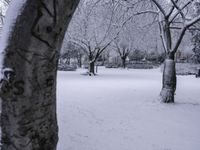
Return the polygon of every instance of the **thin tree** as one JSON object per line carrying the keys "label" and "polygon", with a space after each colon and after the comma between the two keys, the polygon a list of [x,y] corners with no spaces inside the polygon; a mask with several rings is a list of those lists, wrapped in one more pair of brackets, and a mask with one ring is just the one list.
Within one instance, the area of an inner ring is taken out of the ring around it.
{"label": "thin tree", "polygon": [[56,147],[58,139],[58,130],[56,112],[56,86],[57,66],[60,48],[63,40],[66,29],[78,4],[79,0],[54,0],[50,1],[46,0],[12,0],[10,5],[5,23],[5,27],[2,39],[1,48],[1,66],[2,78],[0,82],[0,94],[2,110],[1,119],[1,129],[2,133],[1,142],[2,142],[1,149],[4,150],[56,150]]}
{"label": "thin tree", "polygon": [[[174,62],[175,55],[180,45],[187,30],[190,30],[190,27],[196,23],[200,20],[200,15],[197,16],[193,18],[190,16],[188,12],[192,7],[194,0],[184,1],[175,0],[165,1],[151,0],[151,1],[156,7],[157,11],[154,11],[150,10],[149,12],[153,13],[158,14],[159,18],[160,36],[162,40],[163,46],[165,50],[166,55],[166,59],[164,64],[163,79],[163,84],[162,89],[160,94],[161,98],[161,101],[165,103],[173,103],[174,101],[174,93],[175,95],[177,81],[176,81],[175,60]],[[173,39],[173,31],[176,30],[180,33],[177,39]]]}
{"label": "thin tree", "polygon": [[115,44],[116,50],[119,55],[121,59],[122,67],[125,68],[126,68],[126,61],[128,57],[129,53],[130,55],[131,50],[132,49],[123,43],[115,42]]}

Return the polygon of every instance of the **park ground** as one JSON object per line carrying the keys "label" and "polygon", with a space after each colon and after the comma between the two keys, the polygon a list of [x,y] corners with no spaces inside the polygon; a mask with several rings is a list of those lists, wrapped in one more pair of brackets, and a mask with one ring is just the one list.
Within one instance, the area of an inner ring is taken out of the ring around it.
{"label": "park ground", "polygon": [[82,69],[72,72],[58,72],[57,94],[58,100],[57,106],[59,129],[59,137],[58,150],[199,150],[200,144],[200,78],[195,78],[195,75],[187,76],[177,76],[177,87],[174,104],[164,104],[159,102],[159,94],[162,84],[162,73],[160,68],[148,70],[126,69],[111,69],[99,68],[97,76],[87,76],[83,74],[87,71]]}

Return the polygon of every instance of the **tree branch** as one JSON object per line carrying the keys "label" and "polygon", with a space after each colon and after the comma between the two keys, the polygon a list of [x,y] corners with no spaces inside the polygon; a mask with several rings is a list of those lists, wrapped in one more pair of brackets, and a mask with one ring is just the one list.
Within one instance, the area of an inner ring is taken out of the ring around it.
{"label": "tree branch", "polygon": [[163,7],[155,0],[152,0],[153,2],[161,12],[163,15],[164,16],[166,17],[167,16],[165,11]]}
{"label": "tree branch", "polygon": [[[169,18],[173,12],[175,8],[175,6],[173,5],[170,10],[168,14],[167,13],[167,18]],[[178,1],[179,0],[174,1],[177,3]]]}
{"label": "tree branch", "polygon": [[182,13],[182,9],[183,10],[190,4],[195,0],[190,0],[190,1],[185,4],[185,5],[178,9],[180,9],[180,11],[177,11],[171,18],[169,21],[170,25],[174,20],[180,13],[181,10]]}
{"label": "tree branch", "polygon": [[181,30],[180,36],[179,37],[174,48],[173,47],[173,52],[176,52],[180,44],[187,29],[199,21],[200,21],[200,15],[194,18],[190,21],[189,20]]}
{"label": "tree branch", "polygon": [[174,0],[171,0],[171,1],[173,5],[178,11],[182,17],[183,20],[185,20],[185,16],[182,11],[182,10],[177,4]]}

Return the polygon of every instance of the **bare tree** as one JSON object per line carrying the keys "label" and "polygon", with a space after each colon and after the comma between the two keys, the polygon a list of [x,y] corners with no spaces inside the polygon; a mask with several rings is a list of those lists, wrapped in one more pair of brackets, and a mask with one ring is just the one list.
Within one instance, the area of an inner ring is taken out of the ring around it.
{"label": "bare tree", "polygon": [[[82,19],[79,19],[75,20],[75,24],[79,24],[79,25],[75,30],[79,29],[78,30],[78,32],[74,32],[74,28],[71,33],[71,35],[69,31],[68,34],[73,43],[76,43],[80,48],[81,46],[83,51],[84,51],[88,58],[89,64],[88,69],[89,67],[89,75],[95,74],[95,63],[104,50],[109,46],[112,41],[107,38],[107,36],[110,32],[108,28],[110,28],[110,25],[105,24],[108,22],[102,20],[102,15],[100,15],[100,11],[105,8],[102,6],[104,2],[98,0],[96,1],[83,1],[82,5],[78,5],[81,7],[79,7],[77,12],[79,16],[78,17]],[[106,29],[106,32],[102,31]],[[73,28],[75,27],[74,25]]]}
{"label": "bare tree", "polygon": [[[157,15],[158,13],[152,10],[152,7],[150,1],[146,0],[129,0],[123,1],[125,0],[120,0],[120,4],[127,9],[127,14],[129,14],[129,18],[131,19],[124,27],[122,32],[121,32],[119,36],[121,41],[126,44],[123,47],[126,45],[126,48],[124,48],[124,51],[121,47],[121,54],[129,55],[130,57],[128,57],[132,59],[132,58],[137,60],[137,58],[141,59],[145,57],[141,56],[133,56],[133,54],[144,54],[144,52],[149,52],[156,51],[159,56],[159,52],[156,50],[159,49],[163,50],[160,38],[159,41],[155,35],[159,35],[159,29],[157,23]],[[119,49],[119,43],[115,42],[116,43],[115,45],[118,44],[118,49],[117,51],[120,56]],[[132,54],[131,56],[128,53]]]}
{"label": "bare tree", "polygon": [[[173,103],[174,101],[174,95],[176,88],[176,78],[175,63],[174,58],[177,51],[180,45],[187,30],[190,30],[191,27],[200,20],[200,15],[197,16],[193,18],[189,13],[193,6],[192,5],[195,0],[186,0],[182,1],[178,0],[163,1],[155,0],[151,0],[152,4],[155,6],[157,11],[149,10],[150,13],[158,14],[159,19],[160,35],[166,55],[166,58],[164,66],[163,77],[163,86],[160,94],[161,98],[161,101],[167,103]],[[177,39],[174,39],[173,36],[174,30],[176,30],[180,33]]]}
{"label": "bare tree", "polygon": [[121,59],[123,69],[124,68],[126,68],[126,58],[127,60],[129,53],[130,55],[131,48],[126,45],[123,43],[121,43],[115,42],[116,51],[119,55]]}
{"label": "bare tree", "polygon": [[[78,0],[55,0],[51,1],[43,0],[26,0],[13,0],[10,5],[7,16],[11,18],[6,19],[4,31],[1,46],[1,60],[3,59],[1,66],[2,78],[0,84],[0,95],[2,108],[1,121],[1,130],[2,135],[1,140],[2,144],[1,149],[4,150],[56,150],[56,147],[58,139],[58,130],[56,112],[56,87],[57,65],[59,53],[65,32],[77,5],[78,5]],[[12,17],[16,15],[16,19]],[[7,28],[9,32],[5,32]]]}
{"label": "bare tree", "polygon": [[[118,36],[123,27],[130,19],[126,14],[126,10],[119,3],[110,1],[101,1],[99,0],[95,1],[87,1],[81,5],[80,6],[77,12],[78,17],[73,19],[72,22],[72,29],[71,27],[68,33],[69,38],[75,43],[77,43],[83,50],[88,57],[89,71],[89,75],[95,74],[95,63],[99,57],[111,44]],[[77,25],[75,27],[73,23]]]}

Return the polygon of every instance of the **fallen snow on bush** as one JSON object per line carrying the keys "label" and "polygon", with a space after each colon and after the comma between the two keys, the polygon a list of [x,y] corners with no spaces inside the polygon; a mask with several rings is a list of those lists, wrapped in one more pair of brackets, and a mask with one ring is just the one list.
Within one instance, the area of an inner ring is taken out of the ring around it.
{"label": "fallen snow on bush", "polygon": [[199,150],[200,144],[200,121],[199,117],[200,113],[200,79],[198,79],[193,76],[178,76],[178,84],[175,98],[176,104],[163,104],[157,101],[159,93],[161,89],[161,80],[162,76],[160,69],[144,70],[136,70],[108,69],[100,68],[98,76],[86,76],[80,75],[85,71],[79,70],[75,72],[58,72],[58,111],[59,133],[59,139],[58,150]]}

